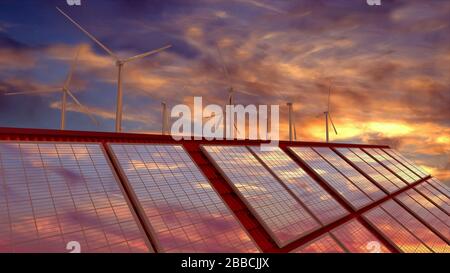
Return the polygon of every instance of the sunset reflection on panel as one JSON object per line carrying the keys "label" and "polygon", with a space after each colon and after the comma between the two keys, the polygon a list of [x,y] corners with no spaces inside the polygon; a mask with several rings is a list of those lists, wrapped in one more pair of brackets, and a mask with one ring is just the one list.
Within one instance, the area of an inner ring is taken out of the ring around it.
{"label": "sunset reflection on panel", "polygon": [[0,252],[69,252],[66,246],[69,242],[78,241],[83,252],[148,252],[151,248],[144,237],[139,226],[99,145],[91,144],[26,143],[0,142]]}
{"label": "sunset reflection on panel", "polygon": [[175,252],[180,253],[191,252],[234,252],[238,253],[259,252],[259,249],[217,194],[181,145],[150,145],[112,144],[111,147],[114,153],[115,159],[121,167],[124,175],[136,197],[153,233],[153,239],[160,252]]}

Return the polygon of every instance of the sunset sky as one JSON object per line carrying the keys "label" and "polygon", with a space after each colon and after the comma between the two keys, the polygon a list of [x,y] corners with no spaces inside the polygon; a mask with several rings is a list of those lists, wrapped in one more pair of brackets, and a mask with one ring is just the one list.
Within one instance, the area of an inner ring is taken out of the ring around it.
{"label": "sunset sky", "polygon": [[121,57],[130,57],[171,43],[173,48],[125,66],[123,131],[160,133],[160,101],[166,101],[171,106],[181,103],[192,104],[194,96],[203,96],[204,104],[224,104],[227,98],[227,83],[216,47],[220,46],[234,86],[255,95],[236,94],[236,104],[279,104],[281,108],[281,136],[287,138],[287,101],[293,101],[299,140],[324,141],[324,112],[326,108],[329,82],[333,81],[331,110],[339,135],[330,135],[333,141],[359,143],[388,144],[419,164],[443,181],[450,183],[450,29],[450,1],[432,0],[382,0],[382,6],[368,6],[365,0],[279,0],[167,0],[163,1],[83,0],[81,7],[69,7],[64,0],[2,0],[0,4],[0,127],[59,128],[60,93],[35,96],[4,96],[4,92],[36,91],[62,86],[76,49],[81,46],[80,60],[75,72],[71,89],[80,100],[94,112],[101,124],[97,128],[73,103],[68,106],[67,129],[80,130],[114,131],[117,70],[111,57],[54,9],[60,7]]}

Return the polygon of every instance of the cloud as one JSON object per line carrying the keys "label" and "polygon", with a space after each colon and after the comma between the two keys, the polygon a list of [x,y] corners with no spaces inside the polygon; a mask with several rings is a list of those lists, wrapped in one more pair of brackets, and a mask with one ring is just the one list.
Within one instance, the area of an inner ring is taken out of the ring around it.
{"label": "cloud", "polygon": [[[289,1],[277,2],[245,0],[233,1],[188,1],[177,0],[153,5],[116,1],[106,10],[99,10],[100,3],[91,4],[86,12],[97,12],[95,17],[86,18],[86,13],[74,15],[91,29],[94,24],[98,28],[91,30],[119,55],[126,57],[169,43],[174,44],[173,48],[156,55],[126,65],[124,69],[125,126],[132,131],[159,132],[160,116],[159,102],[165,100],[171,105],[192,101],[193,95],[202,95],[205,103],[223,104],[227,100],[229,83],[225,76],[215,44],[220,45],[233,87],[256,94],[252,96],[236,93],[236,103],[281,104],[281,136],[287,138],[287,101],[294,101],[299,138],[306,140],[324,140],[324,119],[322,113],[326,110],[329,83],[332,79],[331,111],[339,134],[331,136],[332,140],[388,144],[412,155],[419,154],[414,159],[421,164],[427,163],[433,168],[444,170],[442,155],[448,155],[448,138],[450,123],[450,79],[447,72],[450,68],[450,52],[447,26],[450,7],[445,1],[388,1],[378,9],[343,1]],[[114,119],[117,69],[112,59],[76,29],[65,33],[71,26],[55,15],[47,20],[58,22],[57,26],[47,29],[48,33],[62,33],[61,37],[40,41],[39,46],[24,45],[11,38],[0,40],[0,64],[1,90],[16,90],[45,88],[63,79],[78,46],[82,48],[79,62],[74,77],[73,88],[100,117],[110,122]],[[50,109],[58,109],[57,103],[51,103]],[[121,33],[121,39],[116,38],[115,33]],[[11,71],[17,71],[21,74],[11,75]],[[103,20],[112,25],[97,23]]]}

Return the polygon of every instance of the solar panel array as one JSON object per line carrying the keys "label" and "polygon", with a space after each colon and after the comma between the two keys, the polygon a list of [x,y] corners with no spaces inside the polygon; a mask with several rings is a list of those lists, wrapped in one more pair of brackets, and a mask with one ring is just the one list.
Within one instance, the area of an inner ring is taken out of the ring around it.
{"label": "solar panel array", "polygon": [[450,253],[450,246],[443,240],[402,207],[399,204],[392,200],[382,203],[381,207],[391,216],[406,229],[423,243],[431,250],[435,252],[442,253]]}
{"label": "solar panel array", "polygon": [[348,214],[348,212],[327,192],[300,167],[285,153],[279,148],[274,149],[270,151],[262,151],[259,146],[252,146],[250,148],[255,155],[272,171],[274,175],[278,177],[281,182],[285,184],[287,188],[291,190],[296,197],[301,201],[322,224],[328,224]]}
{"label": "solar panel array", "polygon": [[361,189],[356,186],[347,178],[343,175],[331,164],[323,158],[323,157],[310,147],[290,147],[290,149],[298,159],[302,161],[316,174],[320,177],[351,206],[355,209],[359,209],[370,204],[372,201]]}
{"label": "solar panel array", "polygon": [[376,161],[368,155],[361,150],[357,148],[337,148],[336,150],[363,172],[367,175],[382,188],[389,193],[393,193],[406,186],[407,185],[397,177],[382,166]]}
{"label": "solar panel array", "polygon": [[[242,223],[242,213],[233,212],[220,195],[181,144],[114,144],[2,141],[0,145],[0,252],[69,252],[68,243],[74,241],[80,244],[82,252],[151,252],[155,250],[159,252],[257,252],[262,251]],[[265,231],[278,248],[292,249],[293,253],[324,252],[379,252],[386,253],[396,250],[400,252],[450,252],[450,189],[397,151],[386,148],[324,147],[289,147],[263,151],[257,146],[199,145],[200,149],[207,158],[207,164],[212,164]],[[308,235],[313,237],[295,248],[290,244]]]}
{"label": "solar panel array", "polygon": [[407,253],[429,253],[432,251],[430,249],[396,220],[380,207],[376,207],[363,215],[366,220],[385,237],[385,239],[389,241],[400,251]]}
{"label": "solar panel array", "polygon": [[433,177],[434,178],[429,179],[428,182],[430,184],[436,189],[442,193],[449,198],[450,198],[450,187],[448,187],[437,179]]}
{"label": "solar panel array", "polygon": [[280,247],[282,247],[288,244],[320,227],[320,225],[313,217],[281,184],[253,155],[245,146],[220,146],[204,145],[202,148],[231,185],[263,225]]}
{"label": "solar panel array", "polygon": [[407,191],[402,193],[394,198],[397,200],[408,210],[418,218],[428,225],[435,233],[439,234],[448,241],[450,241],[449,216],[440,212],[438,208],[417,192],[413,188]]}
{"label": "solar panel array", "polygon": [[373,148],[364,148],[365,151],[379,162],[385,166],[406,182],[410,184],[415,182],[419,180],[421,178],[415,174],[408,169],[399,162],[394,159],[387,154],[381,149]]}
{"label": "solar panel array", "polygon": [[416,185],[416,189],[430,201],[435,205],[448,214],[450,214],[450,198],[449,198],[444,194],[434,187],[427,181],[417,186]]}
{"label": "solar panel array", "polygon": [[152,231],[157,249],[162,252],[259,252],[258,248],[206,179],[181,145],[112,144],[111,147],[117,162],[143,210],[148,224]]}
{"label": "solar panel array", "polygon": [[417,165],[412,162],[395,150],[393,149],[383,149],[383,151],[390,155],[393,158],[402,164],[418,176],[422,178],[429,176],[429,175],[424,169]]}
{"label": "solar panel array", "polygon": [[386,194],[354,168],[329,148],[327,147],[318,147],[313,149],[318,153],[327,161],[332,165],[344,176],[349,180],[357,187],[362,191],[371,199],[374,201],[376,201],[386,196]]}
{"label": "solar panel array", "polygon": [[74,240],[80,244],[82,252],[149,252],[151,248],[141,229],[103,152],[99,144],[0,142],[0,252],[67,252],[66,245]]}

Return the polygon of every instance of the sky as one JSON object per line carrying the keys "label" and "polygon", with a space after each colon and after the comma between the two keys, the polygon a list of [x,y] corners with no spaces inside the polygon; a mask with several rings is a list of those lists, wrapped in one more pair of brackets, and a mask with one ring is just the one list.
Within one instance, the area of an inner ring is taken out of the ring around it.
{"label": "sky", "polygon": [[323,112],[327,109],[328,87],[333,87],[330,105],[333,120],[339,133],[330,137],[334,142],[385,144],[397,149],[443,181],[450,183],[450,40],[450,0],[381,0],[382,6],[368,6],[365,0],[276,0],[167,0],[163,1],[81,0],[81,6],[68,6],[65,0],[2,0],[0,4],[0,127],[44,128],[59,129],[61,93],[17,96],[3,96],[7,92],[40,91],[63,86],[72,59],[80,48],[80,55],[70,88],[77,98],[93,112],[100,123],[97,127],[71,100],[68,106],[67,130],[114,131],[117,69],[112,58],[58,12],[55,7],[59,7],[76,20],[119,56],[125,58],[170,44],[173,48],[126,65],[124,69],[124,99],[123,128],[125,132],[159,133],[161,126],[161,102],[166,101],[170,107],[181,103],[192,105],[194,96],[202,96],[204,104],[225,104],[228,85],[216,46],[220,48],[234,88],[254,95],[236,93],[235,101],[241,104],[280,104],[281,137],[287,139],[287,101],[293,101],[298,140],[324,141],[325,131]]}

